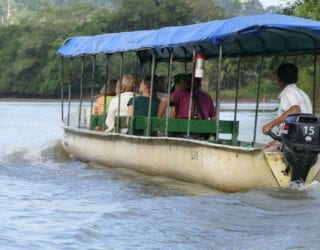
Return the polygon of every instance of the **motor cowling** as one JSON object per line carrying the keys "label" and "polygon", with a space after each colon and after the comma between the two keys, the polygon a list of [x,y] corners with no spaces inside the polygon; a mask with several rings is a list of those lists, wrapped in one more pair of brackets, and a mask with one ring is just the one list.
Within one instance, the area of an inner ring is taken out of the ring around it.
{"label": "motor cowling", "polygon": [[312,114],[293,114],[288,116],[283,125],[280,136],[280,140],[283,144],[282,151],[283,151],[285,160],[288,164],[290,168],[292,176],[292,181],[305,181],[308,173],[311,167],[317,162],[318,156],[320,152],[320,119]]}

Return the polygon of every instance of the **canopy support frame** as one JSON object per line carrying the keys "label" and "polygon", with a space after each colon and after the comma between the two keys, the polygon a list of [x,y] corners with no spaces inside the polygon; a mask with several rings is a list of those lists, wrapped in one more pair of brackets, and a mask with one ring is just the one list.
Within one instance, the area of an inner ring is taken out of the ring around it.
{"label": "canopy support frame", "polygon": [[83,84],[84,68],[84,56],[81,56],[81,65],[80,82],[80,89],[79,100],[80,98],[79,102],[79,106],[78,123],[78,128],[80,128],[81,118],[82,111],[83,97]]}
{"label": "canopy support frame", "polygon": [[116,127],[116,131],[114,132],[120,133],[120,117],[121,101],[122,82],[123,72],[123,58],[124,60],[123,52],[120,52],[120,72],[119,76],[120,82],[119,86],[118,103],[117,118]]}

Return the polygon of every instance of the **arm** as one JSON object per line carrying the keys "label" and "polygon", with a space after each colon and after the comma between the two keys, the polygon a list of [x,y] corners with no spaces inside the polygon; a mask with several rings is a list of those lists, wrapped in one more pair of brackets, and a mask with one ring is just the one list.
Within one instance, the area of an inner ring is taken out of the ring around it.
{"label": "arm", "polygon": [[[167,107],[168,97],[166,96],[164,97],[163,97],[159,105],[157,116],[162,118],[163,117],[165,116],[166,109]],[[171,95],[169,100],[171,104],[173,101],[173,96],[172,97]]]}
{"label": "arm", "polygon": [[127,118],[126,123],[128,127],[129,125],[129,120],[131,116],[132,118],[133,112],[133,105],[129,105],[128,107]]}
{"label": "arm", "polygon": [[212,108],[209,113],[209,116],[210,120],[215,120],[216,118],[216,110],[214,105],[212,102]]}
{"label": "arm", "polygon": [[210,105],[211,103],[210,107],[211,105],[209,112],[209,116],[210,120],[215,120],[216,118],[216,109],[213,101],[211,97],[210,98]]}
{"label": "arm", "polygon": [[293,105],[285,112],[276,119],[270,122],[263,126],[262,130],[263,134],[267,135],[270,130],[275,126],[284,122],[287,117],[291,114],[300,113],[301,111],[300,107],[297,105]]}

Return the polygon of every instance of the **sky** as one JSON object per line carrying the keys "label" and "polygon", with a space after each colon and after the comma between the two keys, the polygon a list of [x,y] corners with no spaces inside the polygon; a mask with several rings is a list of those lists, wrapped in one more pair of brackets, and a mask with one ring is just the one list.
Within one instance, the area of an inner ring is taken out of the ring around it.
{"label": "sky", "polygon": [[288,2],[294,2],[293,0],[287,1],[289,0],[259,0],[261,4],[265,7],[272,6],[277,6],[282,5]]}

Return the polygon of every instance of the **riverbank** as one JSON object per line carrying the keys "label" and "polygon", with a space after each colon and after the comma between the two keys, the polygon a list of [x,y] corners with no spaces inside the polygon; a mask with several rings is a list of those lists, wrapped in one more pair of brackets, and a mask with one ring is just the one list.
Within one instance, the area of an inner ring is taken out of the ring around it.
{"label": "riverbank", "polygon": [[[3,98],[4,97],[0,98],[0,101],[5,102],[58,102],[62,101],[60,99],[52,98],[25,98],[11,97]],[[237,100],[241,103],[255,103],[256,101],[256,99],[247,97],[248,98],[240,98]],[[222,98],[219,100],[223,103],[232,103],[236,100],[234,98],[228,97],[226,98]],[[262,99],[261,98],[260,103],[276,103],[279,102],[275,99],[271,99],[265,100],[267,99]],[[85,102],[90,102],[91,100],[90,98],[86,98],[82,100]],[[79,101],[79,99],[77,98],[72,98],[72,101]]]}
{"label": "riverbank", "polygon": [[60,102],[60,99],[48,98],[21,98],[13,97],[9,97],[7,98],[0,98],[0,101],[3,102]]}

